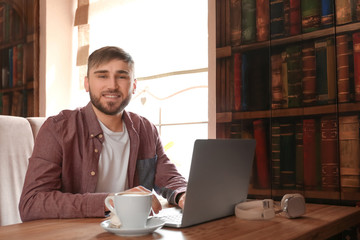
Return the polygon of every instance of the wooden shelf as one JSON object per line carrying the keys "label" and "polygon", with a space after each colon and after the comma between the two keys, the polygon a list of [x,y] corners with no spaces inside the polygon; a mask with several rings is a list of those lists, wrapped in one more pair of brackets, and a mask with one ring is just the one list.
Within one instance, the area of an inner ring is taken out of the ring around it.
{"label": "wooden shelf", "polygon": [[245,112],[234,112],[233,115],[233,120],[251,119],[258,118],[268,118],[272,115],[271,114],[269,110],[265,111],[261,111]]}
{"label": "wooden shelf", "polygon": [[232,120],[232,113],[230,112],[227,112],[223,113],[217,113],[216,116],[216,122],[218,123],[222,123],[231,122]]}
{"label": "wooden shelf", "polygon": [[[302,194],[305,198],[314,199],[324,199],[335,200],[339,200],[341,195],[345,195],[342,193],[334,191],[307,191],[295,190],[283,189],[279,190],[269,189],[263,189],[249,188],[249,193],[247,193],[251,196],[270,196],[273,198],[280,198],[286,194],[291,193],[297,193]],[[359,194],[355,194],[352,198],[354,200],[359,199],[360,193]],[[347,200],[348,198],[349,200],[349,196],[345,196]]]}
{"label": "wooden shelf", "polygon": [[355,201],[359,201],[360,199],[360,192],[342,192],[341,194],[341,198],[342,200]]}
{"label": "wooden shelf", "polygon": [[0,93],[4,93],[17,91],[27,89],[27,90],[34,89],[34,82],[31,81],[31,82],[26,83],[26,85],[13,87],[12,88],[8,88],[0,89]]}
{"label": "wooden shelf", "polygon": [[279,109],[259,111],[245,112],[229,112],[217,113],[217,123],[223,123],[230,122],[233,120],[239,120],[254,119],[276,117],[292,117],[301,116],[316,115],[333,114],[337,112],[343,113],[350,112],[356,112],[360,111],[360,101],[355,103],[341,103],[337,105],[336,104],[316,106],[299,108]]}
{"label": "wooden shelf", "polygon": [[227,47],[217,48],[216,51],[216,58],[220,58],[227,57],[231,56],[232,52],[231,46],[225,46]]}
{"label": "wooden shelf", "polygon": [[246,44],[234,46],[233,47],[229,46],[222,47],[217,49],[217,53],[216,58],[230,57],[232,55],[231,52],[248,51],[257,49],[274,47],[282,45],[286,45],[312,39],[325,37],[330,36],[335,34],[339,34],[349,32],[356,31],[360,29],[360,22],[355,23],[323,29],[311,32],[298,35],[292,36],[276,39],[272,39],[267,41],[261,42],[257,42]]}

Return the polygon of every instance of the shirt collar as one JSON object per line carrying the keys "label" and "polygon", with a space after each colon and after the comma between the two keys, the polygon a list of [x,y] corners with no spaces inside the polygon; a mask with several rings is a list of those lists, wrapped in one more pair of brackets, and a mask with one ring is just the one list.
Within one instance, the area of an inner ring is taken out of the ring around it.
{"label": "shirt collar", "polygon": [[[96,115],[93,109],[91,102],[90,102],[83,108],[85,116],[85,117],[88,127],[89,133],[91,138],[99,136],[100,134],[103,135],[103,131],[99,123]],[[135,131],[132,120],[131,119],[127,111],[124,110],[123,113],[123,120],[129,132],[129,129]]]}

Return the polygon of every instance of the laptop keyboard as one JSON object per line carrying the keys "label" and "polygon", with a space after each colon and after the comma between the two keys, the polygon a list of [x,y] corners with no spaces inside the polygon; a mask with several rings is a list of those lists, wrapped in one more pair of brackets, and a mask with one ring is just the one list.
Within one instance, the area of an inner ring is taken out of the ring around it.
{"label": "laptop keyboard", "polygon": [[160,213],[155,216],[155,217],[160,219],[166,222],[167,223],[179,223],[179,225],[182,221],[182,212],[177,210],[169,209],[163,209]]}
{"label": "laptop keyboard", "polygon": [[182,214],[177,214],[175,215],[168,215],[158,216],[156,217],[168,223],[181,223],[182,219]]}

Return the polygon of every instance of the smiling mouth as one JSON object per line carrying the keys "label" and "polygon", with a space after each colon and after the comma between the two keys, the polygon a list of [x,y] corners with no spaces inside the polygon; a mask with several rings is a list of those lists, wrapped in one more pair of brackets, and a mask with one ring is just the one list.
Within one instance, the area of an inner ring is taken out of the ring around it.
{"label": "smiling mouth", "polygon": [[122,97],[121,96],[121,94],[117,93],[103,93],[102,96],[106,98],[114,99]]}

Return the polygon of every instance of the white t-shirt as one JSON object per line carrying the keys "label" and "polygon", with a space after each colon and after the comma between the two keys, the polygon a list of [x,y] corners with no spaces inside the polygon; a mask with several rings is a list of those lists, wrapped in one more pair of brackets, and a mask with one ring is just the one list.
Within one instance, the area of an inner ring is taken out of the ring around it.
{"label": "white t-shirt", "polygon": [[104,134],[104,138],[103,147],[100,156],[98,170],[98,182],[96,188],[96,192],[108,192],[112,193],[124,191],[127,187],[127,174],[129,158],[130,150],[130,141],[128,133],[124,123],[122,132],[114,132],[109,129],[100,121],[99,122]]}

